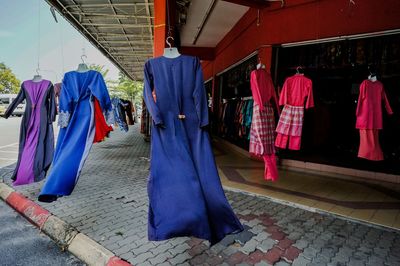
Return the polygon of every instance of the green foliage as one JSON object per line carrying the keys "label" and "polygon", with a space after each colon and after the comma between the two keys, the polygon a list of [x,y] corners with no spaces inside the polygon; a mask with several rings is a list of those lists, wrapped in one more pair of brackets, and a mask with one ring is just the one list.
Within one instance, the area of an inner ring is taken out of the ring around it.
{"label": "green foliage", "polygon": [[94,70],[100,72],[105,80],[106,80],[106,77],[109,71],[108,69],[104,69],[105,66],[104,65],[90,64],[88,67],[89,69]]}
{"label": "green foliage", "polygon": [[140,104],[141,102],[142,93],[143,89],[143,82],[133,81],[121,72],[120,71],[118,81],[110,82],[109,87],[109,89],[111,97],[117,97],[128,100],[132,101],[133,103]]}
{"label": "green foliage", "polygon": [[89,65],[89,69],[99,71],[102,75],[105,80],[110,93],[110,97],[118,97],[124,99],[129,100],[133,103],[141,104],[141,100],[143,88],[143,82],[133,81],[120,71],[118,80],[110,80],[106,79],[107,74],[109,71],[108,69],[104,69],[104,66],[93,64]]}
{"label": "green foliage", "polygon": [[7,67],[4,63],[0,63],[0,93],[16,93],[19,91],[20,87],[20,80],[17,79],[15,75],[10,68]]}

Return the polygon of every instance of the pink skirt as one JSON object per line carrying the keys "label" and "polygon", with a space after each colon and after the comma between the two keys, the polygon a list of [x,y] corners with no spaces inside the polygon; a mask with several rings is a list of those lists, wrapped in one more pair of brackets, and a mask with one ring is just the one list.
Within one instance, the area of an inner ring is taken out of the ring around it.
{"label": "pink skirt", "polygon": [[258,155],[275,154],[274,140],[275,138],[275,124],[274,111],[271,105],[267,104],[263,110],[261,110],[258,104],[254,103],[253,108],[253,115],[250,133],[250,144],[249,151],[251,154]]}
{"label": "pink skirt", "polygon": [[363,158],[374,161],[380,161],[384,160],[384,158],[382,150],[379,141],[379,130],[375,129],[360,129],[360,144],[359,148],[358,157]]}
{"label": "pink skirt", "polygon": [[285,105],[281,114],[276,131],[278,133],[289,136],[301,136],[302,134],[302,130],[304,115],[304,107],[302,106],[297,106]]}

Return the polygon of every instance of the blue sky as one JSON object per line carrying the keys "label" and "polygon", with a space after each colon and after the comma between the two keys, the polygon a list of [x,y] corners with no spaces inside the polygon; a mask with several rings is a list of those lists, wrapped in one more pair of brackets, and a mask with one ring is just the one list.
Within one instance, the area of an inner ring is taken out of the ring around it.
{"label": "blue sky", "polygon": [[[84,49],[87,56],[86,62],[89,64],[99,64],[110,70],[107,79],[117,79],[119,70],[66,21],[57,13],[58,23],[56,23],[50,11],[49,5],[43,0],[0,0],[0,62],[4,63],[13,70],[17,77],[22,81],[33,78],[38,62],[38,47],[40,42],[39,62],[42,76],[54,82],[59,82],[65,72],[75,70],[81,61],[82,49]],[[40,18],[40,35],[39,32],[39,16]],[[40,17],[39,14],[39,5],[40,7]]]}

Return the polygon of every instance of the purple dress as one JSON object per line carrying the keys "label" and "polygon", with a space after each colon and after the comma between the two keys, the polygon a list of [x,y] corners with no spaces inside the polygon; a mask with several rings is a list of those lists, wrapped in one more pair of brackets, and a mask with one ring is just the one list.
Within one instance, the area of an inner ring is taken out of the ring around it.
{"label": "purple dress", "polygon": [[20,185],[29,184],[33,182],[37,182],[45,178],[48,169],[51,163],[54,151],[54,141],[53,124],[56,114],[56,106],[53,87],[52,83],[46,79],[39,82],[34,82],[30,79],[22,83],[20,91],[17,97],[10,105],[5,113],[5,117],[8,118],[19,104],[26,100],[26,106],[21,125],[20,131],[19,152],[17,164],[16,168],[12,177],[13,185]]}
{"label": "purple dress", "polygon": [[[241,231],[243,227],[235,215],[224,194],[215,162],[208,133],[205,128],[208,124],[208,109],[201,67],[198,58],[182,55],[173,59],[162,57],[151,59],[145,64],[144,97],[148,109],[153,119],[153,124],[151,138],[151,164],[148,185],[149,205],[148,240],[163,240],[180,236],[192,236],[208,240],[213,244],[217,243],[228,234]],[[185,119],[178,119],[179,114],[185,115]],[[152,95],[154,89],[156,97]]]}

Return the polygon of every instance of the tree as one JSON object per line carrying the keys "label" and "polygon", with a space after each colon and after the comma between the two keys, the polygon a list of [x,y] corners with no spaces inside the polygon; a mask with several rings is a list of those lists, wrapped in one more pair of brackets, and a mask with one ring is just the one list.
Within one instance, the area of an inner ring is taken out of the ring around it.
{"label": "tree", "polygon": [[95,64],[89,65],[89,69],[94,70],[100,72],[105,80],[108,89],[111,97],[117,97],[128,100],[132,101],[132,103],[141,103],[141,98],[143,87],[143,82],[133,81],[120,71],[118,80],[110,80],[106,78],[109,71],[108,69],[104,69],[104,66]]}
{"label": "tree", "polygon": [[17,93],[20,87],[20,82],[10,68],[7,67],[4,63],[0,63],[0,93]]}
{"label": "tree", "polygon": [[133,81],[120,71],[118,81],[114,82],[112,82],[113,84],[109,86],[111,96],[113,96],[126,99],[138,104],[141,103],[141,97],[143,89],[143,82]]}
{"label": "tree", "polygon": [[106,77],[109,71],[109,69],[104,69],[105,66],[104,65],[90,64],[88,67],[89,69],[94,70],[100,72],[105,80],[106,80]]}

